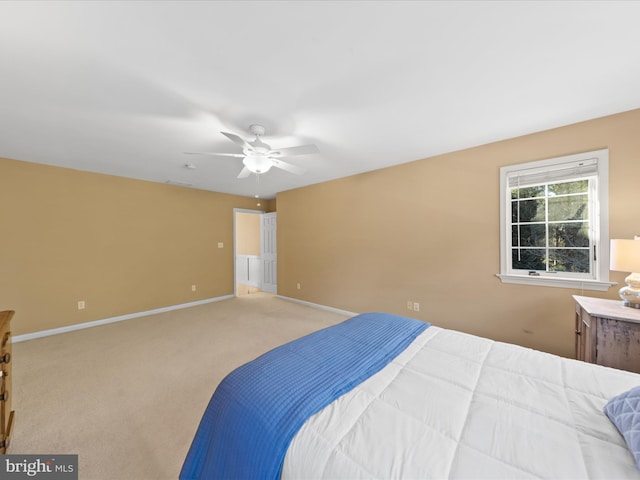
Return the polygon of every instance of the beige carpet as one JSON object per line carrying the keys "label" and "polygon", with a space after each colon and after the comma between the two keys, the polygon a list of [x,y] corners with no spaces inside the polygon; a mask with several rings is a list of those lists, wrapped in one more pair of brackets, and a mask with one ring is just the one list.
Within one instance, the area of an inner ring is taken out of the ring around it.
{"label": "beige carpet", "polygon": [[[17,413],[9,453],[34,454],[79,454],[79,479],[138,480],[176,479],[203,412],[217,384],[234,368],[283,343],[344,320],[345,316],[285,301],[262,292],[214,303],[14,344],[13,407]],[[19,322],[19,311],[13,320]]]}

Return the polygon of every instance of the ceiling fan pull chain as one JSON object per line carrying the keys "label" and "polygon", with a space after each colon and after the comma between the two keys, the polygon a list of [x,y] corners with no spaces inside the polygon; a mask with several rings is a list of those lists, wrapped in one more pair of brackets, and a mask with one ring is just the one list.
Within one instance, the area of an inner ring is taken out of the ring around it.
{"label": "ceiling fan pull chain", "polygon": [[261,206],[260,197],[260,188],[259,190],[260,182],[260,175],[255,175],[256,179],[256,192],[255,197],[257,200],[257,204],[255,204],[259,207]]}

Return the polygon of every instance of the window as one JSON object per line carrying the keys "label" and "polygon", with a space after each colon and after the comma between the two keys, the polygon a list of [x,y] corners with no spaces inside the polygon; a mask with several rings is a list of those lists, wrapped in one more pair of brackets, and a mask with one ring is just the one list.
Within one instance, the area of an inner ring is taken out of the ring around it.
{"label": "window", "polygon": [[607,190],[608,178],[608,149],[504,167],[500,168],[501,182],[501,272],[498,276],[506,283],[519,283],[606,291],[612,284],[608,280],[608,259],[609,255]]}

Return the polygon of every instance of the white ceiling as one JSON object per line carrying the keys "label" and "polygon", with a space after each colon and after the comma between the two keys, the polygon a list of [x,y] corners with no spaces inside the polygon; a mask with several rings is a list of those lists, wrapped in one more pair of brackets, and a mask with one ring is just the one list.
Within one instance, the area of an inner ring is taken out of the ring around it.
{"label": "white ceiling", "polygon": [[[277,192],[640,107],[640,1],[459,2],[449,1],[288,1],[26,2],[0,1],[0,156],[163,183],[168,180],[190,184],[196,188],[249,196],[274,197]],[[220,131],[234,132],[249,139],[248,126],[259,122],[268,129],[264,140],[275,148],[314,142],[322,153],[286,159],[307,170],[301,177],[275,168],[259,178],[236,179],[242,167],[239,158],[184,155],[185,151],[241,152]]]}

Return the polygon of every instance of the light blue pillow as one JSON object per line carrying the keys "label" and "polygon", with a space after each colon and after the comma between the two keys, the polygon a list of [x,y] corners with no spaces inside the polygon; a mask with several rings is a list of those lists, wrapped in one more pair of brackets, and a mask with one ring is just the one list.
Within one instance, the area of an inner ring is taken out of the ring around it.
{"label": "light blue pillow", "polygon": [[628,448],[635,458],[636,465],[640,470],[640,387],[635,387],[630,390],[616,396],[609,400],[605,406],[603,411],[616,427],[625,439]]}

